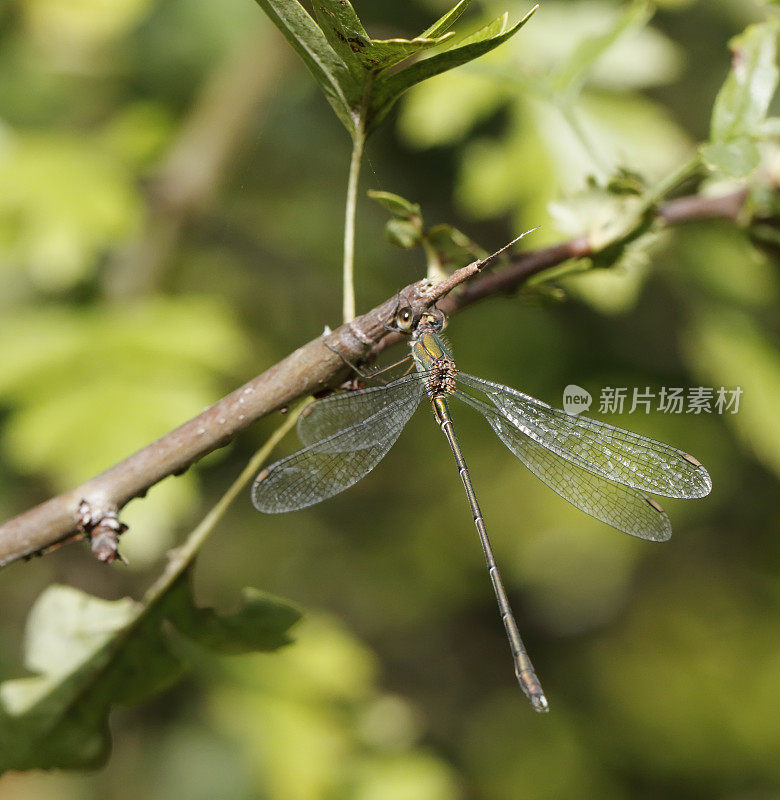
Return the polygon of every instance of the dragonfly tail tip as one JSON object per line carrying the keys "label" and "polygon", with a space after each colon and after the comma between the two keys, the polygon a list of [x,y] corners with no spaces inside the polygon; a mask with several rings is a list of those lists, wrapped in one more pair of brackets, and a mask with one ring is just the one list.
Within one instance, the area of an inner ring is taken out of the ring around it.
{"label": "dragonfly tail tip", "polygon": [[549,707],[548,702],[544,694],[539,694],[529,697],[530,700],[534,709],[540,713],[546,713],[549,711]]}

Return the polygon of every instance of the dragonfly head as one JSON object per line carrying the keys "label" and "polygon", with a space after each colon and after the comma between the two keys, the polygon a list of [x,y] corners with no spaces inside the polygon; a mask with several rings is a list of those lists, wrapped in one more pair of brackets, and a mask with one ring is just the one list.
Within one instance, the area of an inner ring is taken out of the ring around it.
{"label": "dragonfly head", "polygon": [[423,333],[428,332],[439,333],[445,329],[447,324],[447,316],[436,307],[421,311],[414,309],[410,306],[401,306],[395,313],[391,327],[399,332],[411,335],[416,339]]}

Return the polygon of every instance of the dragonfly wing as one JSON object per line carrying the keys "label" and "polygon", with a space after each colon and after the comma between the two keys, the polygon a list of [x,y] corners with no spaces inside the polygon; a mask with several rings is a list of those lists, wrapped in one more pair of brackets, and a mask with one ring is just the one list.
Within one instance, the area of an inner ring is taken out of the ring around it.
{"label": "dragonfly wing", "polygon": [[[406,409],[411,396],[417,396],[418,402],[424,388],[422,384],[424,375],[416,373],[402,378],[387,385],[334,394],[312,404],[298,417],[297,430],[300,441],[306,446],[319,442],[348,427],[360,426],[385,408]],[[365,425],[350,437],[353,441],[359,438],[359,433],[363,431],[370,440],[372,435],[370,425]]]}
{"label": "dragonfly wing", "polygon": [[[408,382],[403,388],[377,387],[390,392],[389,396],[367,395],[374,399],[362,402],[362,416],[355,410],[355,396],[349,394],[334,396],[314,405],[329,403],[328,418],[323,417],[321,426],[303,427],[307,437],[317,430],[334,429],[331,434],[322,439],[308,443],[306,447],[261,471],[252,486],[252,501],[257,509],[266,513],[281,513],[305,508],[340,493],[368,474],[390,449],[418,406],[422,396],[423,386],[421,382]],[[344,408],[347,425],[336,429],[339,407]]]}
{"label": "dragonfly wing", "polygon": [[456,396],[484,416],[495,432],[512,453],[534,474],[568,502],[588,514],[632,536],[655,541],[665,541],[671,537],[671,525],[667,515],[656,501],[629,487],[604,479],[573,462],[565,460],[516,427],[513,421],[489,405],[458,390]]}
{"label": "dragonfly wing", "polygon": [[711,479],[703,465],[687,453],[663,443],[593,419],[568,414],[514,389],[459,372],[456,379],[462,385],[485,396],[505,420],[536,442],[566,460],[592,473],[633,488],[675,498],[694,498],[706,496],[711,490]]}

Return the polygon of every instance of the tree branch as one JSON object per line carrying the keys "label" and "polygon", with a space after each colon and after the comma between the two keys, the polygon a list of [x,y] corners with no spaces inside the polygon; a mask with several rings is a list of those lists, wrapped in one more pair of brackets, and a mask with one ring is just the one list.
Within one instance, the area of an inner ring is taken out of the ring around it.
{"label": "tree branch", "polygon": [[[399,334],[389,333],[383,325],[398,305],[397,294],[365,314],[306,344],[199,415],[80,486],[34,507],[0,526],[0,567],[25,556],[47,551],[60,543],[72,540],[74,531],[91,532],[83,527],[84,500],[96,525],[105,517],[115,516],[119,509],[165,477],[181,473],[208,453],[227,444],[237,433],[263,417],[301,397],[334,387],[351,372],[345,361],[358,362],[399,340]],[[447,313],[458,311],[488,296],[511,292],[532,276],[569,260],[594,254],[586,238],[581,237],[554,246],[513,255],[508,268],[476,277],[493,257],[459,269],[436,286],[424,279],[402,289],[403,301],[421,310],[443,299],[439,306]],[[745,204],[746,191],[740,191],[718,198],[689,196],[659,205],[657,215],[658,225],[678,225],[696,220],[718,217],[736,220]],[[467,281],[458,294],[447,294]]]}

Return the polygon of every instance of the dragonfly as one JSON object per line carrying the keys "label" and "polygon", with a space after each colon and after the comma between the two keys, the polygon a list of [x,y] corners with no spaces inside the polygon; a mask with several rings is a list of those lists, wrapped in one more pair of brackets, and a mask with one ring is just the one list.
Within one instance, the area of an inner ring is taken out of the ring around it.
{"label": "dragonfly", "polygon": [[496,561],[466,462],[454,430],[449,404],[450,397],[472,408],[484,417],[501,441],[530,471],[575,507],[627,534],[652,541],[666,541],[671,535],[670,519],[659,503],[646,493],[677,498],[700,498],[710,493],[712,482],[702,463],[682,450],[597,420],[569,414],[517,390],[458,371],[442,332],[448,319],[438,308],[418,309],[400,303],[385,327],[408,336],[414,371],[387,384],[332,395],[309,406],[299,418],[297,431],[304,448],[260,471],[252,486],[253,505],[263,513],[282,513],[305,508],[340,493],[368,474],[383,459],[426,395],[454,457],[479,538],[509,644],[516,678],[535,711],[546,712],[549,705],[519,632]]}

